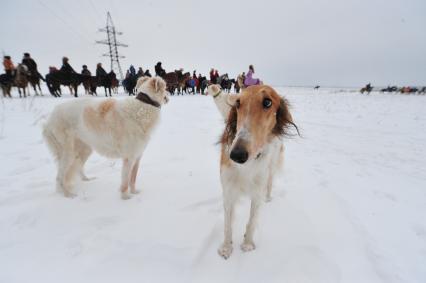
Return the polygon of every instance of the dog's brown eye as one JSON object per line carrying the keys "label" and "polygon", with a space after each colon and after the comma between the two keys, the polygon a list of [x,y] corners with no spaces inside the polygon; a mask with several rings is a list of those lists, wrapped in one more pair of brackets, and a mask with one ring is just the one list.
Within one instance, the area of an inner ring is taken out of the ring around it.
{"label": "dog's brown eye", "polygon": [[235,105],[237,109],[240,107],[240,100],[239,99],[237,100],[236,101]]}
{"label": "dog's brown eye", "polygon": [[266,97],[263,101],[263,107],[266,109],[271,107],[272,106],[272,102],[271,99],[267,98]]}

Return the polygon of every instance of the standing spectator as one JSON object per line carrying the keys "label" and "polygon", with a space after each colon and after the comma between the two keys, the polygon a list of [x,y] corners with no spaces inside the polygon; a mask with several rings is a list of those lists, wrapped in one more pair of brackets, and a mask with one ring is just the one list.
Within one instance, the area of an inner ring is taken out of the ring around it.
{"label": "standing spectator", "polygon": [[263,83],[258,79],[253,78],[254,70],[254,69],[253,65],[250,65],[249,68],[249,70],[245,78],[244,83],[245,87],[247,87],[253,85],[258,85]]}
{"label": "standing spectator", "polygon": [[69,63],[68,64],[69,59],[67,57],[63,57],[62,60],[62,68],[61,66],[60,71],[66,74],[69,74],[76,73]]}
{"label": "standing spectator", "polygon": [[4,56],[3,63],[4,69],[8,80],[11,81],[13,78],[15,67],[12,61],[10,56]]}
{"label": "standing spectator", "polygon": [[82,68],[81,74],[87,76],[91,76],[91,72],[88,70],[87,65],[83,65]]}

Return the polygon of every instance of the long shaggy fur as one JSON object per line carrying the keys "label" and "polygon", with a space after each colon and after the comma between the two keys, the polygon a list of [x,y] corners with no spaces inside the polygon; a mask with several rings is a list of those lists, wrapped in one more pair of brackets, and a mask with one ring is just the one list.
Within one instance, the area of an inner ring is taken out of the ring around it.
{"label": "long shaggy fur", "polygon": [[[129,198],[128,191],[129,185],[132,193],[136,193],[135,181],[140,158],[149,140],[151,134],[160,117],[160,108],[152,106],[134,98],[128,98],[123,100],[107,99],[81,99],[61,104],[55,107],[43,129],[43,135],[49,149],[57,162],[57,190],[63,192],[66,197],[73,196],[72,189],[72,180],[78,172],[83,180],[88,180],[83,171],[84,165],[93,150],[109,158],[119,158],[123,160],[121,191],[123,198]],[[147,79],[143,78],[138,83],[138,91],[146,93],[151,99],[157,101],[160,105],[167,102],[166,83],[160,78]]]}

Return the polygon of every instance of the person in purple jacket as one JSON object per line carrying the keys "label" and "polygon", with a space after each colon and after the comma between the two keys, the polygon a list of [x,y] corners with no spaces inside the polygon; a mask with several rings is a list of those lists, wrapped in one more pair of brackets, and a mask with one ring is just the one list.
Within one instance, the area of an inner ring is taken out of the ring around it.
{"label": "person in purple jacket", "polygon": [[257,79],[253,78],[254,70],[254,68],[252,64],[251,66],[250,64],[248,73],[246,75],[244,82],[245,87],[247,87],[253,85],[257,85],[262,84],[262,80],[261,82],[260,79]]}

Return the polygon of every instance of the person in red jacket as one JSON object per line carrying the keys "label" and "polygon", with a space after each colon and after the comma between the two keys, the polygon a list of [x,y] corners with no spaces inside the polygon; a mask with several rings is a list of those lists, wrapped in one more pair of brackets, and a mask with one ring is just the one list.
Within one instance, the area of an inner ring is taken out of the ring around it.
{"label": "person in red jacket", "polygon": [[12,80],[15,67],[12,61],[10,56],[4,56],[3,63],[4,68],[6,75],[9,80]]}

